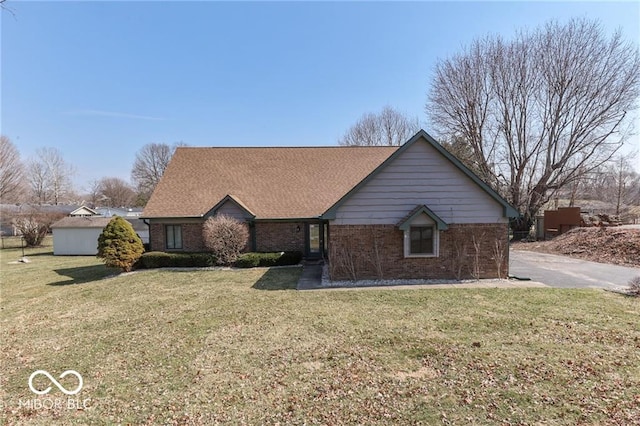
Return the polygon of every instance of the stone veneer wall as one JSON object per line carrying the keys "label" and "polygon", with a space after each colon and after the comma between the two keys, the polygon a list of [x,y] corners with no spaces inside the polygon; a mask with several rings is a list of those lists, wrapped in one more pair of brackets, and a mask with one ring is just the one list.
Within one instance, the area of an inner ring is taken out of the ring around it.
{"label": "stone veneer wall", "polygon": [[[427,258],[404,258],[404,233],[393,225],[330,225],[329,252],[329,269],[332,280],[372,279],[457,279],[480,278],[506,278],[508,271],[508,224],[461,224],[449,226],[448,230],[439,232],[439,256]],[[497,265],[496,257],[502,257],[501,266]],[[476,255],[474,239],[479,248]],[[496,241],[499,245],[496,253]]]}

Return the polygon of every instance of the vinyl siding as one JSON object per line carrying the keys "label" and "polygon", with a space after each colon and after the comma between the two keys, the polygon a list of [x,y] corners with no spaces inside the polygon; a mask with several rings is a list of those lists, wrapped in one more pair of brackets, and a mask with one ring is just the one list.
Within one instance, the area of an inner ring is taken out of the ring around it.
{"label": "vinyl siding", "polygon": [[506,223],[507,219],[503,217],[503,207],[443,156],[427,143],[418,142],[411,146],[350,197],[337,209],[334,225],[369,225],[396,224],[418,205],[424,204],[448,224],[479,223]]}
{"label": "vinyl siding", "polygon": [[246,212],[242,209],[234,202],[227,200],[216,212],[216,214],[223,214],[234,218],[240,221],[245,221],[247,217]]}
{"label": "vinyl siding", "polygon": [[97,255],[98,238],[102,232],[103,228],[53,228],[53,237],[54,255]]}

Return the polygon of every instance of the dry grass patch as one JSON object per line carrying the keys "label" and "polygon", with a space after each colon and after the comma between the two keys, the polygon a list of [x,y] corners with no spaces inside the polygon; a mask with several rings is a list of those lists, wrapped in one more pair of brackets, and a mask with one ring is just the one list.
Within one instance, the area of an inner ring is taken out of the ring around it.
{"label": "dry grass patch", "polygon": [[[2,307],[0,314],[3,374],[0,378],[3,416],[11,424],[302,424],[468,424],[473,423],[634,424],[640,417],[640,304],[637,299],[600,291],[538,289],[426,290],[386,290],[326,292],[264,291],[293,288],[299,274],[297,267],[234,271],[147,271],[101,280],[110,274],[95,258],[35,256],[29,265],[7,265],[2,252]],[[88,410],[31,410],[18,406],[21,399],[33,398],[26,384],[30,374],[39,368],[56,374],[71,368],[83,374],[85,385],[79,397],[92,399]],[[80,268],[84,274],[68,271]]]}

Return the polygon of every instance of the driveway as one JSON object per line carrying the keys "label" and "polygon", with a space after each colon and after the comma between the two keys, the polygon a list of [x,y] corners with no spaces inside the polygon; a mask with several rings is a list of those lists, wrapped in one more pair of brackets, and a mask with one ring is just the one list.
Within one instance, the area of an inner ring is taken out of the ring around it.
{"label": "driveway", "polygon": [[599,263],[568,257],[530,251],[510,250],[510,275],[529,278],[552,287],[565,288],[600,288],[614,290],[622,290],[627,288],[630,279],[640,275],[640,268],[626,267]]}

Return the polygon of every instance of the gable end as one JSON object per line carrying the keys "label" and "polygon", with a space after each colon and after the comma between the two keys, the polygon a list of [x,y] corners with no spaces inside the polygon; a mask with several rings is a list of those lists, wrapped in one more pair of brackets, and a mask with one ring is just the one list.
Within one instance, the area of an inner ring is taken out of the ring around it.
{"label": "gable end", "polygon": [[[227,195],[221,200],[212,208],[204,215],[205,219],[218,213],[224,213],[236,218],[236,219],[240,219],[236,216],[242,215],[244,219],[249,219],[253,220],[256,216],[249,209],[245,204],[241,202],[238,198],[231,195]],[[232,213],[228,213],[224,211],[229,209],[230,206],[232,210]]]}
{"label": "gable end", "polygon": [[435,149],[473,182],[478,186],[503,208],[503,217],[511,218],[520,216],[516,209],[478,177],[459,160],[423,130],[419,132],[387,158],[387,159],[342,197],[321,216],[324,219],[331,220],[336,219],[337,210],[350,198],[375,177],[391,163],[403,153],[420,140],[425,141]]}
{"label": "gable end", "polygon": [[397,225],[399,229],[404,231],[409,229],[411,224],[415,218],[422,214],[425,214],[435,222],[438,230],[442,230],[443,231],[448,229],[448,224],[442,220],[439,216],[432,211],[425,205],[419,205],[414,209],[401,221]]}

